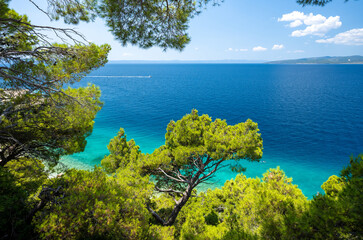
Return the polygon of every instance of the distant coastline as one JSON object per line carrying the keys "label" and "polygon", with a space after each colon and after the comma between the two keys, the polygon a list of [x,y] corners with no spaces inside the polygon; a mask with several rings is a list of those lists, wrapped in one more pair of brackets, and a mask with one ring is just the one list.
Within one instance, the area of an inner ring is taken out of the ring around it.
{"label": "distant coastline", "polygon": [[363,64],[363,56],[356,55],[352,56],[332,56],[316,57],[295,59],[279,60],[272,61],[262,60],[243,60],[245,59],[237,60],[233,59],[215,60],[110,60],[108,64]]}
{"label": "distant coastline", "polygon": [[265,62],[268,64],[363,64],[363,56],[356,55],[354,56],[344,56],[336,57],[338,56],[333,57],[329,56],[321,57],[303,58],[299,59],[284,60]]}
{"label": "distant coastline", "polygon": [[262,64],[268,62],[265,60],[231,60],[225,59],[227,60],[111,60],[107,63],[112,64]]}

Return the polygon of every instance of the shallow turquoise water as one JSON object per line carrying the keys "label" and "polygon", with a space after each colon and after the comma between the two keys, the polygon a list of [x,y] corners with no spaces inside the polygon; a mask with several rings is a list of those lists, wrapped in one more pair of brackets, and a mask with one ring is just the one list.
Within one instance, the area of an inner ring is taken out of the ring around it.
{"label": "shallow turquoise water", "polygon": [[[321,190],[320,186],[331,175],[339,173],[343,166],[348,164],[350,155],[356,155],[362,152],[363,132],[363,65],[276,65],[254,64],[107,64],[106,66],[92,73],[75,86],[85,86],[89,81],[101,87],[104,106],[97,116],[93,133],[88,139],[86,150],[82,153],[64,157],[62,161],[73,167],[91,169],[100,162],[103,157],[108,154],[107,145],[110,139],[116,135],[119,128],[123,126],[129,139],[134,138],[143,152],[151,152],[164,143],[165,128],[170,120],[177,120],[195,108],[213,118],[226,119],[229,124],[235,124],[249,118],[258,123],[264,142],[264,154],[261,163],[243,163],[247,168],[246,175],[250,177],[260,176],[269,168],[279,166],[287,173],[309,198]],[[211,182],[211,187],[220,186],[227,180],[236,176],[229,169],[223,169]]]}

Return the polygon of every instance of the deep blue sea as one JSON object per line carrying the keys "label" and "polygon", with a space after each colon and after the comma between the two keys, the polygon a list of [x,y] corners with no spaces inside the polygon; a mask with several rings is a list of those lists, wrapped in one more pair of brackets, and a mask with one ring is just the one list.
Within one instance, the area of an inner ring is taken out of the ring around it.
{"label": "deep blue sea", "polygon": [[[95,122],[93,134],[88,138],[88,143],[84,152],[63,158],[64,162],[73,167],[89,169],[98,164],[104,156],[108,154],[107,145],[110,139],[116,135],[120,127],[125,129],[128,139],[133,138],[141,148],[142,152],[149,153],[163,144],[166,126],[170,120],[178,120],[195,108],[202,114],[207,114],[213,118],[226,119],[228,124],[236,124],[249,118],[258,123],[264,145],[263,157],[260,163],[244,163],[248,170],[244,173],[249,177],[261,177],[267,169],[280,166],[309,199],[318,192],[322,192],[320,186],[332,175],[338,175],[341,169],[349,163],[349,157],[363,152],[363,65],[279,65],[257,64],[109,64],[95,71],[74,86],[85,86],[89,82],[97,85],[101,88],[104,107],[98,114]],[[210,187],[221,187],[226,180],[233,178],[237,175],[226,168],[217,174]]]}

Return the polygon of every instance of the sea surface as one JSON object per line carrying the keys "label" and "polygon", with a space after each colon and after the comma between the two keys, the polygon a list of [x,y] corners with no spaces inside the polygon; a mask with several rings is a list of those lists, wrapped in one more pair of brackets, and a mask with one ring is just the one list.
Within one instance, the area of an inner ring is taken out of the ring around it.
{"label": "sea surface", "polygon": [[[94,165],[98,165],[103,157],[108,154],[107,145],[121,127],[125,129],[128,139],[133,138],[144,153],[152,153],[155,149],[164,144],[166,127],[170,120],[178,120],[195,108],[202,114],[207,114],[213,118],[226,119],[228,124],[236,124],[249,118],[258,123],[264,145],[263,157],[260,163],[241,162],[248,169],[244,174],[250,177],[261,177],[267,169],[280,166],[309,199],[322,190],[320,186],[332,175],[338,175],[341,169],[349,163],[349,157],[363,152],[363,65],[279,65],[257,64],[109,64],[93,72],[73,87],[86,86],[88,82],[98,85],[102,92],[103,109],[97,115],[92,135],[87,139],[88,143],[84,152],[64,157],[62,161],[71,167],[83,169],[92,169]],[[227,168],[219,171],[208,187],[212,188],[221,187],[226,180],[233,178],[237,175]]]}

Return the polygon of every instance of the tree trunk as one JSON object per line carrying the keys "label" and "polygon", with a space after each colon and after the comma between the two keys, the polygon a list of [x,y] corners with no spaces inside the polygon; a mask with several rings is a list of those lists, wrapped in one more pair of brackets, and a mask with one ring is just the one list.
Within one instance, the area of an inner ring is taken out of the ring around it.
{"label": "tree trunk", "polygon": [[165,221],[154,211],[149,207],[147,205],[147,208],[151,214],[155,217],[157,221],[159,221],[162,225],[167,226],[172,226],[175,222],[178,215],[182,208],[187,202],[191,196],[192,195],[192,191],[196,185],[195,183],[196,183],[203,170],[199,170],[196,174],[191,180],[188,184],[188,185],[183,195],[177,202],[172,212],[166,221]]}
{"label": "tree trunk", "polygon": [[31,224],[31,222],[36,213],[44,208],[48,202],[49,201],[41,200],[37,205],[37,206],[30,211],[26,217],[25,220],[27,224]]}
{"label": "tree trunk", "polygon": [[166,226],[172,226],[175,222],[178,215],[182,208],[186,203],[190,197],[192,192],[192,189],[194,188],[189,188],[189,186],[188,185],[188,190],[184,192],[183,196],[182,197],[177,203],[174,207],[173,211],[172,212],[169,216],[167,220],[165,221],[154,211],[147,205],[147,208],[149,212],[153,215],[155,219],[163,225]]}
{"label": "tree trunk", "polygon": [[184,196],[177,202],[181,202],[177,204],[176,205],[173,210],[168,219],[163,225],[166,226],[172,226],[174,224],[177,217],[182,208],[186,203],[190,197],[191,195],[191,190],[189,194],[187,191],[186,195],[182,195]]}

